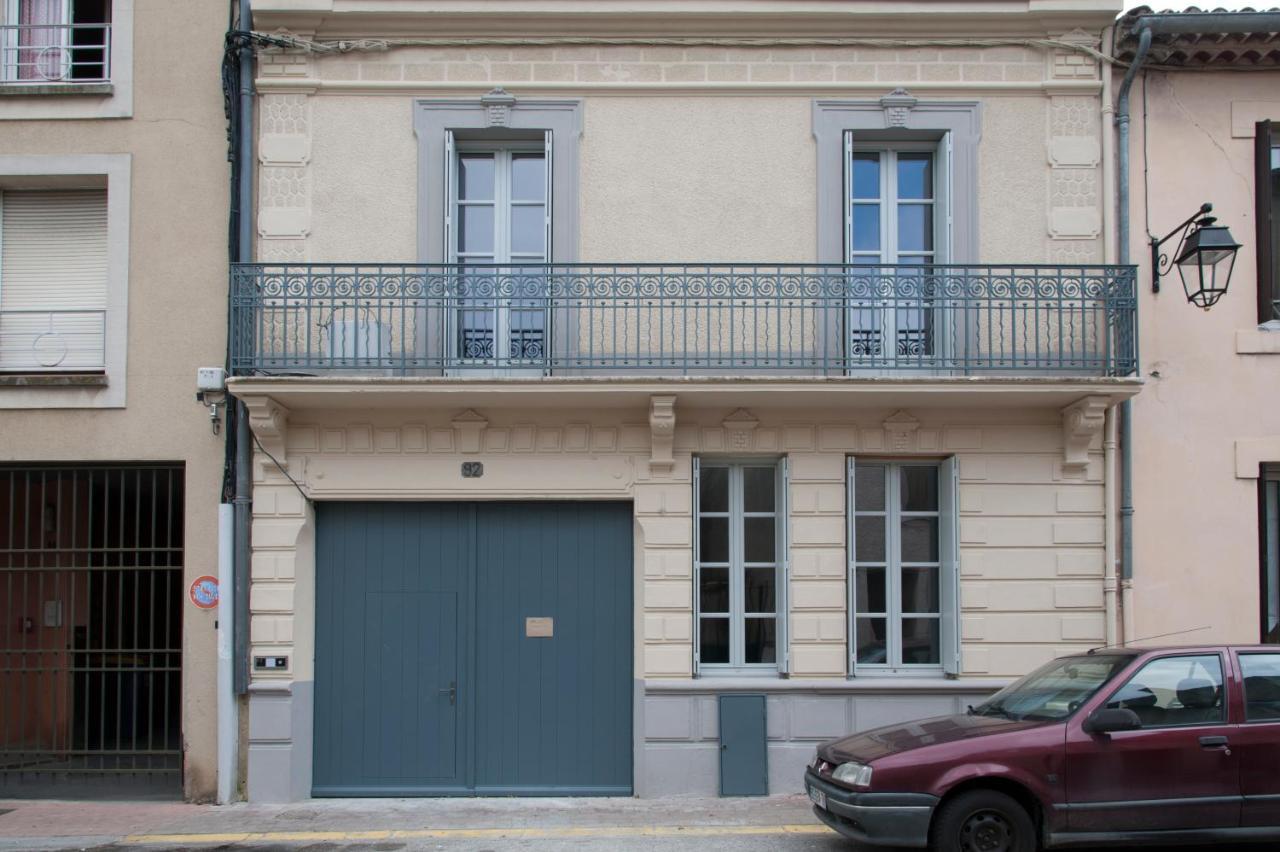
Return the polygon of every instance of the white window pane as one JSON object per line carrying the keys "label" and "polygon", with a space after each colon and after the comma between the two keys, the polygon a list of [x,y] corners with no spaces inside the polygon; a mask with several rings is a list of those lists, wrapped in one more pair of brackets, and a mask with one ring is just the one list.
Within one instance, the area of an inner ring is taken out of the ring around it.
{"label": "white window pane", "polygon": [[855,558],[859,562],[886,562],[886,538],[885,534],[886,518],[882,516],[860,516],[855,519],[856,554]]}
{"label": "white window pane", "polygon": [[491,254],[494,250],[494,210],[492,206],[484,205],[470,205],[458,207],[458,253]]}
{"label": "white window pane", "polygon": [[938,469],[934,466],[908,465],[900,468],[900,501],[902,509],[906,511],[938,511]]}
{"label": "white window pane", "polygon": [[513,253],[542,255],[545,250],[545,238],[546,234],[544,205],[528,206],[523,205],[511,207],[511,249]]}
{"label": "white window pane", "polygon": [[748,517],[743,520],[744,536],[744,562],[753,563],[775,562],[776,555],[775,519],[771,517]]}
{"label": "white window pane", "polygon": [[933,517],[914,517],[903,519],[901,523],[901,556],[904,562],[938,562],[939,556],[938,518]]}
{"label": "white window pane", "polygon": [[463,358],[478,359],[494,357],[494,313],[490,310],[461,310],[459,314],[459,350]]}
{"label": "white window pane", "polygon": [[855,152],[852,159],[852,197],[860,199],[876,199],[880,197],[880,154],[873,152]]}
{"label": "white window pane", "polygon": [[730,609],[729,568],[704,567],[699,570],[700,586],[699,611],[704,614],[717,613],[728,613]]}
{"label": "white window pane", "polygon": [[717,517],[702,517],[700,521],[699,536],[700,551],[699,560],[704,563],[729,563],[729,518]]}
{"label": "white window pane", "polygon": [[939,609],[939,592],[938,569],[931,567],[907,567],[902,569],[902,598],[901,605],[903,613],[937,613]]}
{"label": "white window pane", "polygon": [[766,568],[745,568],[744,587],[744,597],[745,613],[774,613],[776,609],[775,595],[776,585],[776,569],[771,566]]}
{"label": "white window pane", "polygon": [[729,476],[729,469],[724,467],[702,467],[699,476],[700,489],[699,500],[699,509],[703,512],[728,512],[729,488],[728,482]]}
{"label": "white window pane", "polygon": [[853,251],[878,251],[881,245],[880,230],[880,204],[853,204]]}
{"label": "white window pane", "polygon": [[899,252],[924,251],[933,251],[933,205],[915,204],[898,204],[897,208],[898,214],[898,247]]}
{"label": "white window pane", "polygon": [[930,255],[899,254],[898,263],[901,265],[925,265],[930,264],[934,261]]}
{"label": "white window pane", "polygon": [[855,623],[855,650],[857,664],[884,664],[888,662],[887,620],[883,618],[856,618]]}
{"label": "white window pane", "polygon": [[855,466],[855,508],[859,511],[873,511],[882,512],[886,510],[885,469],[884,464],[875,464],[858,462]]}
{"label": "white window pane", "polygon": [[512,188],[511,193],[513,201],[544,201],[546,196],[545,191],[545,180],[546,176],[544,155],[540,153],[517,153],[512,155]]}
{"label": "white window pane", "polygon": [[750,467],[744,469],[743,479],[744,505],[744,510],[748,512],[773,512],[775,505],[775,494],[776,470],[772,467]]}
{"label": "white window pane", "polygon": [[886,569],[881,567],[857,567],[856,573],[855,602],[857,613],[886,613],[887,596],[886,591]]}
{"label": "white window pane", "polygon": [[729,618],[702,618],[700,626],[700,661],[705,664],[723,664],[729,662]]}
{"label": "white window pane", "polygon": [[776,621],[772,618],[752,618],[745,621],[745,650],[744,661],[748,664],[772,663],[776,661]]}
{"label": "white window pane", "polygon": [[933,199],[932,155],[927,153],[899,153],[897,163],[897,181],[898,197],[902,199]]}
{"label": "white window pane", "polygon": [[937,665],[940,660],[940,623],[938,619],[904,618],[902,622],[902,663],[910,665]]}
{"label": "white window pane", "polygon": [[524,360],[532,360],[542,358],[545,352],[545,312],[539,308],[510,308],[507,313],[509,342],[508,355],[511,359]]}
{"label": "white window pane", "polygon": [[464,154],[459,157],[458,184],[459,198],[465,200],[494,200],[495,164],[493,154]]}

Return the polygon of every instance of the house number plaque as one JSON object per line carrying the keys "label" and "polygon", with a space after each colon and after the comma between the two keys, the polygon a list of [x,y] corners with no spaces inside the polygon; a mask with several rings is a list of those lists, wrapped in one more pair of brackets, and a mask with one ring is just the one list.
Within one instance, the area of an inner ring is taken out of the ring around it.
{"label": "house number plaque", "polygon": [[479,462],[472,462],[470,461],[461,463],[461,474],[463,478],[479,478],[483,476],[484,470],[483,463]]}
{"label": "house number plaque", "polygon": [[550,617],[528,617],[525,621],[526,636],[532,638],[549,638],[553,637],[553,628],[554,620]]}

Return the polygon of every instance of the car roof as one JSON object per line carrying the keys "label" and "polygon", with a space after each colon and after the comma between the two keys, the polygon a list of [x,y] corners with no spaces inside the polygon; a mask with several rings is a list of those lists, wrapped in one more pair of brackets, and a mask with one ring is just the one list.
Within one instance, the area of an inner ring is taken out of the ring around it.
{"label": "car roof", "polygon": [[1252,644],[1204,644],[1197,645],[1123,646],[1119,647],[1101,646],[1082,653],[1064,655],[1064,657],[1082,657],[1104,655],[1124,655],[1135,656],[1149,654],[1175,652],[1200,652],[1211,653],[1226,650],[1234,651],[1275,653],[1280,654],[1280,645]]}

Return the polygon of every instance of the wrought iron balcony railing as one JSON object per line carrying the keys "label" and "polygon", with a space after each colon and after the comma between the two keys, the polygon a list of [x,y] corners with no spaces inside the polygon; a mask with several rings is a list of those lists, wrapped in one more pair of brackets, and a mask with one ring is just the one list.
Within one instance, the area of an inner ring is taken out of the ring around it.
{"label": "wrought iron balcony railing", "polygon": [[636,375],[712,375],[758,373],[781,375],[878,375],[900,372],[946,375],[1034,373],[1092,377],[1129,375],[1136,364],[1135,270],[1120,266],[954,266],[541,264],[496,266],[348,264],[289,265],[243,264],[233,267],[231,353],[234,373],[524,376],[614,373]]}
{"label": "wrought iron balcony railing", "polygon": [[49,23],[0,25],[0,85],[51,85],[110,82],[111,24],[104,23],[58,24]]}

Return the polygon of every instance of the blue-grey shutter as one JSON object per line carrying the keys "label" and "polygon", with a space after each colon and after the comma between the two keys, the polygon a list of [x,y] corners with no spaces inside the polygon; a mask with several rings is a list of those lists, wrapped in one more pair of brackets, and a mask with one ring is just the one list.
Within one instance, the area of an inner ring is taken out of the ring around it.
{"label": "blue-grey shutter", "polygon": [[855,546],[855,469],[856,461],[852,456],[847,459],[847,488],[846,505],[847,541],[845,559],[846,564],[847,648],[848,670],[850,677],[855,677],[857,673],[855,635],[856,592],[855,573],[853,569],[853,555],[856,551]]}
{"label": "blue-grey shutter", "polygon": [[958,460],[953,456],[943,461],[939,467],[939,490],[941,570],[940,574],[941,628],[941,660],[944,671],[949,677],[957,677],[961,671],[961,625],[959,570]]}
{"label": "blue-grey shutter", "polygon": [[447,263],[454,261],[456,248],[453,236],[453,224],[456,196],[456,184],[457,166],[455,152],[454,132],[445,130],[445,151],[443,181],[445,194],[445,208],[443,218],[443,250],[440,262]]}
{"label": "blue-grey shutter", "polygon": [[700,549],[699,545],[700,487],[700,459],[694,455],[692,463],[693,511],[692,521],[693,533],[692,537],[693,549],[692,559],[693,569],[692,609],[693,677],[698,677],[700,673]]}
{"label": "blue-grey shutter", "polygon": [[790,568],[791,563],[789,527],[789,476],[788,459],[785,455],[779,463],[779,495],[776,502],[777,512],[780,584],[778,598],[777,634],[779,671],[782,676],[789,676],[790,672],[789,596]]}

